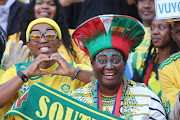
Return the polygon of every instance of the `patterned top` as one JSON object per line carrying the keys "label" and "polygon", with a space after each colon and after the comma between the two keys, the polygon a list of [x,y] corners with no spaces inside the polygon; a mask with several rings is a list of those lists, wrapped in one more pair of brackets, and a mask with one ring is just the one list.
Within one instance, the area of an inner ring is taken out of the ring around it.
{"label": "patterned top", "polygon": [[[118,102],[121,102],[121,106],[119,112],[120,113],[122,118],[125,118],[129,120],[142,120],[151,119],[166,120],[166,115],[163,107],[160,100],[157,95],[147,88],[145,87],[141,84],[130,80],[125,80],[127,84],[128,85],[123,84],[124,86],[124,96],[121,98],[124,98],[120,101]],[[69,95],[74,98],[91,106],[94,106],[93,93],[91,89],[92,83],[90,83],[78,89],[77,89]],[[103,110],[108,112],[112,114],[112,110],[114,103],[113,104],[115,97],[113,96],[109,96],[109,97],[101,95],[103,99],[101,100],[103,101],[102,104]],[[109,98],[112,97],[111,99]]]}
{"label": "patterned top", "polygon": [[145,35],[143,40],[139,46],[135,48],[135,51],[131,53],[130,54],[130,55],[132,59],[132,66],[134,72],[134,69],[139,69],[141,65],[145,54],[147,54],[151,39],[150,34],[150,27],[145,27]]}
{"label": "patterned top", "polygon": [[[152,90],[153,92],[157,94],[160,99],[161,99],[162,89],[161,91],[159,80],[158,70],[159,64],[155,64],[157,63],[154,61],[155,58],[151,60],[149,60],[149,63],[145,74],[143,78],[142,79],[142,80],[137,77],[140,77],[142,75],[143,71],[142,66],[141,69],[135,69],[135,71],[133,75],[134,76],[133,79],[134,81],[139,82],[145,83],[144,80],[145,82],[145,78],[149,81],[147,81],[148,85],[147,83],[148,88]],[[152,63],[152,69],[151,69],[150,65],[151,66]],[[149,74],[149,78],[146,78],[148,76]]]}
{"label": "patterned top", "polygon": [[113,109],[116,96],[117,95],[111,96],[106,96],[102,94],[101,95],[102,102],[103,110],[104,111],[108,112],[112,114]]}
{"label": "patterned top", "polygon": [[[151,39],[150,34],[150,27],[145,27],[145,35],[144,39],[141,43],[135,50],[134,52],[130,53],[130,57],[132,62],[133,76],[136,77],[141,75],[143,71],[143,70],[141,66],[141,65],[145,63],[144,62],[148,52],[148,47],[149,49]],[[157,94],[160,99],[161,99],[162,89],[161,91],[160,84],[158,78],[158,72],[157,70],[159,66],[158,64],[154,63],[152,70],[150,74],[149,81],[148,80],[148,85],[147,85],[151,90]],[[133,81],[140,82],[145,82],[143,81],[139,81],[139,79]]]}
{"label": "patterned top", "polygon": [[159,76],[159,80],[162,91],[162,101],[165,106],[167,114],[174,108],[174,105],[176,101],[177,96],[180,91],[180,52],[173,54],[160,65],[158,70]]}

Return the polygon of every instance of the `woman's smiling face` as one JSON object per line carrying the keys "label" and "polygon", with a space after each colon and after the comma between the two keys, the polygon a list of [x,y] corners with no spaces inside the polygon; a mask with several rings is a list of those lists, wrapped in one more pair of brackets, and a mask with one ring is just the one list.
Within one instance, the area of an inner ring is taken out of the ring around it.
{"label": "woman's smiling face", "polygon": [[34,9],[35,19],[42,18],[49,18],[54,19],[56,15],[56,10],[57,8],[54,2],[54,0],[36,0],[36,3]]}
{"label": "woman's smiling face", "polygon": [[[49,56],[54,53],[56,53],[58,49],[62,43],[62,40],[59,40],[57,36],[56,39],[52,41],[48,41],[46,40],[44,35],[43,35],[39,42],[37,42],[31,41],[31,40],[26,43],[28,47],[31,51],[35,59],[38,55],[43,54],[47,54],[45,55]],[[50,30],[54,29],[51,25],[43,23],[39,24],[38,24],[32,27],[31,31],[42,31],[40,32],[45,33],[47,30],[52,29]]]}
{"label": "woman's smiling face", "polygon": [[94,74],[96,78],[99,82],[99,85],[105,87],[109,89],[113,89],[119,86],[122,80],[125,69],[126,64],[124,60],[123,62],[123,56],[122,54],[119,50],[115,49],[110,48],[112,49],[107,49],[103,50],[96,55],[92,62],[92,66],[93,68]]}

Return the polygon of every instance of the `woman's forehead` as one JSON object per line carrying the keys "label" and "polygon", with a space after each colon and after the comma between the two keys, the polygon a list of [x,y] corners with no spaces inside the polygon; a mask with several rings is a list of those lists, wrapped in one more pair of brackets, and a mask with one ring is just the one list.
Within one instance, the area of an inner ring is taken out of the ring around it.
{"label": "woman's forehead", "polygon": [[160,19],[160,20],[155,18],[155,16],[153,20],[152,19],[152,24],[163,24],[168,26],[168,25],[165,21],[164,19]]}
{"label": "woman's forehead", "polygon": [[37,24],[33,26],[31,30],[36,30],[45,31],[47,29],[54,29],[51,25],[44,23],[39,23],[41,24]]}
{"label": "woman's forehead", "polygon": [[108,48],[110,49],[105,49],[99,52],[100,54],[100,52],[103,53],[105,52],[106,53],[108,52],[113,53],[111,52],[115,53],[113,52],[120,53],[121,54],[120,50],[118,50],[114,48]]}
{"label": "woman's forehead", "polygon": [[109,48],[111,49],[107,49],[100,51],[97,55],[96,53],[96,57],[103,56],[108,56],[106,57],[115,56],[122,56],[121,52],[119,50],[115,49],[111,48],[113,49]]}

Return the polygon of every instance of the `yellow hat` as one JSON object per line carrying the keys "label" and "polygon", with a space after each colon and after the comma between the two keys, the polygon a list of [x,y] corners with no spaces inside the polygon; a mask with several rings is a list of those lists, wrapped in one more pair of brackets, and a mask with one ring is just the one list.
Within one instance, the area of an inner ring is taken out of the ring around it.
{"label": "yellow hat", "polygon": [[26,32],[26,41],[29,41],[29,35],[32,28],[34,26],[37,24],[42,23],[46,23],[50,25],[55,28],[55,29],[57,32],[58,38],[61,39],[61,32],[60,28],[57,23],[53,20],[49,18],[38,18],[40,19],[36,19],[31,22],[28,26]]}
{"label": "yellow hat", "polygon": [[170,24],[171,23],[178,21],[180,21],[180,18],[168,18],[168,20],[167,18],[165,22]]}

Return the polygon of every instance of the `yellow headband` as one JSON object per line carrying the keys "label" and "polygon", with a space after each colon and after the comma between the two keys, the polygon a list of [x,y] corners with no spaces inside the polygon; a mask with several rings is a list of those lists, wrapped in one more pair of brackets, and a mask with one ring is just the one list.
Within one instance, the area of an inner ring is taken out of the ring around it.
{"label": "yellow headband", "polygon": [[167,18],[165,22],[170,24],[171,23],[178,21],[180,21],[180,18],[169,18],[168,20]]}
{"label": "yellow headband", "polygon": [[26,31],[26,41],[29,41],[29,35],[32,28],[34,26],[37,24],[41,23],[45,23],[50,25],[55,28],[55,29],[57,32],[58,38],[61,39],[61,31],[58,25],[54,20],[47,18],[38,18],[40,19],[36,19],[31,22],[28,26],[27,30]]}

